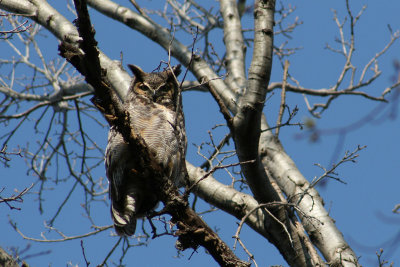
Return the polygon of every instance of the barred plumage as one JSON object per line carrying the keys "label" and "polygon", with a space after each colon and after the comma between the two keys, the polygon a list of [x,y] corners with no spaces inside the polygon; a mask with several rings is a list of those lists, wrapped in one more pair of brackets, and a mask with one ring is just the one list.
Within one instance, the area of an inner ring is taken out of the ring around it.
{"label": "barred plumage", "polygon": [[[178,185],[182,185],[186,174],[185,159],[187,145],[181,97],[176,78],[180,72],[180,65],[174,67],[173,71],[167,70],[157,73],[145,73],[138,66],[128,65],[135,76],[131,85],[124,104],[126,109],[129,113],[132,127],[135,132],[141,135],[150,151],[154,154],[157,161],[163,168],[169,179]],[[149,183],[152,178],[149,171],[136,172],[135,159],[142,156],[136,151],[131,151],[121,135],[115,128],[111,127],[109,133],[105,159],[106,171],[110,186],[111,212],[116,232],[120,235],[133,235],[136,227],[136,219],[145,216],[149,211],[153,210],[159,201],[158,196]]]}

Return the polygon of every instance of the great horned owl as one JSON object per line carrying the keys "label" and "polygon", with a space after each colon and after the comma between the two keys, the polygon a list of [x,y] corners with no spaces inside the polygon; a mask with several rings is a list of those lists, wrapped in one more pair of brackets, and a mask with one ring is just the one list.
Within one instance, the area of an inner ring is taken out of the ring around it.
{"label": "great horned owl", "polygon": [[[149,150],[154,156],[156,161],[163,168],[163,172],[167,174],[169,179],[177,185],[182,184],[186,174],[185,159],[187,145],[181,97],[176,78],[180,72],[180,65],[173,68],[156,73],[146,73],[138,67],[133,65],[128,65],[135,77],[132,82],[124,104],[125,108],[129,112],[132,129],[143,138]],[[143,172],[138,173],[135,169],[135,158],[141,157],[140,152],[130,150],[128,144],[124,141],[122,135],[112,126],[109,132],[105,158],[106,173],[110,184],[111,212],[116,232],[120,235],[133,235],[136,227],[136,219],[145,216],[149,211],[153,210],[159,201],[158,195],[151,186],[151,177],[145,167]]]}

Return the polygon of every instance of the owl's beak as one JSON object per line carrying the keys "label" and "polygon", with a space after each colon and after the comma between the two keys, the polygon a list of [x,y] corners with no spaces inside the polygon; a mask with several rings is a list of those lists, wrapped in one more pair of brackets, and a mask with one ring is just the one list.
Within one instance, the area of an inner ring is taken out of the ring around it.
{"label": "owl's beak", "polygon": [[153,101],[155,101],[157,97],[157,90],[151,90]]}

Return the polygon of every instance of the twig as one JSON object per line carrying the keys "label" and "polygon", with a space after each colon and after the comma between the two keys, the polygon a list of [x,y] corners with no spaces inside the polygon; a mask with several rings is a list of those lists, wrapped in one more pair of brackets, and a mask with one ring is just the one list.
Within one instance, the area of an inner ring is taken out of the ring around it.
{"label": "twig", "polygon": [[53,226],[55,220],[60,213],[63,208],[67,202],[70,198],[75,189],[78,184],[78,180],[77,179],[69,192],[62,203],[59,205],[57,210],[55,214],[48,223],[51,226]]}
{"label": "twig", "polygon": [[[288,60],[285,60],[284,69],[283,79],[282,86],[281,97],[281,101],[279,113],[276,125],[281,125],[281,123],[283,115],[285,109],[286,97],[286,89],[287,79],[288,69],[290,64]],[[275,131],[275,135],[277,139],[279,137],[279,133],[280,127],[277,127]]]}
{"label": "twig", "polygon": [[[233,120],[228,109],[223,101],[216,91],[213,87],[213,85],[209,82],[212,80],[204,80],[200,82],[202,83],[200,84],[205,84],[208,88],[212,96],[213,96],[220,108],[220,110],[224,117],[227,122],[229,128],[230,128],[231,132],[233,132]],[[192,48],[190,61],[188,66],[187,67],[185,74],[182,81],[180,85],[180,88],[182,88],[183,83],[185,79],[186,75],[193,60],[196,56],[194,53],[194,46],[198,36],[198,28],[196,28],[196,34],[193,39],[193,43]]]}
{"label": "twig", "polygon": [[214,150],[206,161],[202,164],[201,164],[200,168],[205,169],[203,168],[209,169],[211,166],[210,162],[213,160],[220,151],[224,145],[228,143],[230,138],[232,137],[231,133],[228,133],[221,141],[215,148],[214,146]]}
{"label": "twig", "polygon": [[83,128],[78,102],[75,98],[74,103],[76,110],[78,123],[79,127],[79,131],[82,139],[82,152],[81,169],[80,173],[84,173],[84,169],[85,163],[87,146]]}
{"label": "twig", "polygon": [[302,200],[307,193],[308,195],[308,190],[314,187],[325,178],[330,178],[338,181],[345,184],[347,183],[345,182],[338,177],[336,176],[338,175],[335,171],[339,166],[346,162],[351,162],[355,163],[356,161],[355,159],[360,155],[356,154],[358,152],[367,147],[358,145],[356,149],[352,152],[350,154],[347,150],[343,157],[337,164],[333,164],[332,168],[328,170],[319,164],[314,164],[324,170],[324,172],[320,177],[316,177],[312,180],[310,184],[301,194],[296,204],[298,205]]}
{"label": "twig", "polygon": [[357,146],[357,147],[353,152],[349,153],[349,151],[346,151],[345,154],[338,164],[333,164],[332,168],[328,170],[319,164],[314,164],[324,170],[324,174],[317,178],[314,178],[310,184],[310,188],[316,186],[319,182],[325,178],[331,178],[336,180],[342,183],[346,184],[346,183],[337,177],[333,176],[336,175],[335,170],[342,164],[346,162],[351,162],[356,163],[355,159],[360,155],[356,154],[357,153],[363,149],[367,147],[365,146]]}
{"label": "twig", "polygon": [[[379,267],[384,267],[389,263],[388,261],[383,259],[382,257],[384,250],[381,248],[378,253],[378,250],[376,253],[378,261]],[[389,266],[390,267],[394,266],[394,265],[393,261]]]}
{"label": "twig", "polygon": [[153,21],[143,10],[136,2],[135,0],[129,0],[131,3],[141,15],[151,22],[153,22]]}
{"label": "twig", "polygon": [[118,246],[121,241],[122,240],[125,238],[121,237],[120,237],[116,243],[107,255],[103,261],[98,267],[100,267],[104,266],[109,258]]}
{"label": "twig", "polygon": [[257,267],[258,267],[258,265],[256,261],[255,260],[254,256],[246,247],[240,238],[237,238],[235,237],[236,240],[235,241],[239,242],[239,243],[243,249],[248,255],[250,259],[254,264]]}
{"label": "twig", "polygon": [[[6,155],[17,155],[21,157],[23,157],[21,153],[22,152],[20,148],[18,152],[7,152],[7,146],[4,142],[3,147],[0,151],[0,159],[7,161],[8,161],[12,160]],[[5,164],[7,165],[6,162]]]}
{"label": "twig", "polygon": [[89,267],[90,263],[87,259],[85,253],[84,245],[83,244],[83,240],[81,240],[80,244],[82,251],[83,256],[87,267]]}
{"label": "twig", "polygon": [[113,225],[111,225],[100,227],[96,227],[97,230],[80,235],[74,236],[67,236],[58,230],[52,227],[47,226],[47,229],[48,228],[55,231],[63,237],[64,238],[58,239],[46,239],[46,238],[42,233],[42,239],[32,238],[27,236],[23,234],[16,224],[9,219],[10,224],[14,229],[16,231],[20,234],[23,239],[29,240],[37,242],[48,243],[63,242],[71,240],[80,239],[86,237],[95,235],[109,229],[113,228]]}
{"label": "twig", "polygon": [[207,85],[210,92],[216,101],[220,109],[220,111],[223,115],[232,134],[234,133],[233,120],[228,109],[223,101],[219,95],[210,83],[207,81],[208,82]]}
{"label": "twig", "polygon": [[210,176],[212,174],[217,170],[240,165],[245,164],[253,163],[256,161],[254,160],[250,160],[248,161],[240,162],[226,165],[218,166],[213,167],[211,170],[206,173],[199,179],[187,189],[184,195],[187,196],[188,196],[191,191],[196,186],[203,180]]}
{"label": "twig", "polygon": [[[195,56],[194,47],[195,49],[195,44],[197,40],[198,36],[198,33],[199,29],[197,27],[196,30],[194,37],[193,35],[193,40],[191,50],[191,55],[189,63],[187,66],[185,71],[181,82],[179,87],[182,89],[183,88],[183,84],[186,79],[186,77],[192,64],[193,60]],[[169,55],[171,55],[170,49],[172,42],[169,47]]]}
{"label": "twig", "polygon": [[[30,24],[24,27],[28,22],[28,20],[27,20],[22,23],[18,25],[12,29],[7,31],[0,31],[0,34],[4,34],[5,35],[9,34],[20,33],[26,31],[33,26]],[[0,14],[0,16],[6,16],[10,14],[8,14]],[[4,37],[0,38],[3,39]],[[5,38],[7,38],[6,36]]]}
{"label": "twig", "polygon": [[[242,247],[246,250],[243,246],[239,236],[242,228],[245,222],[250,215],[257,210],[261,208],[265,208],[263,210],[267,212],[270,216],[274,220],[279,224],[280,224],[286,233],[291,244],[293,247],[293,241],[288,230],[287,229],[285,225],[268,210],[268,207],[271,207],[279,205],[290,206],[295,206],[292,204],[280,202],[270,202],[272,203],[268,203],[260,204],[248,212],[246,214],[241,220],[238,227],[236,232],[233,238],[235,238],[235,243],[233,247],[235,248],[238,240]],[[250,257],[251,254],[248,253]]]}
{"label": "twig", "polygon": [[[26,194],[34,185],[35,184],[31,184],[28,188],[26,188],[23,190],[17,195],[16,196],[12,195],[11,197],[5,198],[4,198],[0,196],[0,203],[4,203],[3,202],[12,210],[12,209],[21,210],[21,208],[14,207],[14,206],[9,203],[10,202],[23,202],[22,196]],[[4,187],[0,192],[1,193],[4,189]]]}
{"label": "twig", "polygon": [[296,105],[292,112],[289,107],[290,106],[285,105],[285,106],[288,111],[289,116],[288,117],[287,121],[278,125],[266,129],[262,129],[261,132],[271,131],[271,130],[279,128],[286,126],[299,126],[302,131],[304,123],[291,123],[291,121],[297,114],[299,110],[297,106]]}

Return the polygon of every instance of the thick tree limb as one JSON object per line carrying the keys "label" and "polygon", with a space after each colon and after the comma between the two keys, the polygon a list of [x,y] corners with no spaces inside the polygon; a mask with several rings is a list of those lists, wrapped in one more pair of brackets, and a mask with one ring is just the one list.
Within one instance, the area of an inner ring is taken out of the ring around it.
{"label": "thick tree limb", "polygon": [[246,80],[245,69],[245,47],[244,43],[241,23],[237,6],[237,0],[222,0],[220,3],[220,11],[222,15],[224,22],[223,26],[224,32],[224,42],[226,49],[226,58],[228,77],[227,75],[226,81],[229,86],[231,90],[237,94],[242,94],[245,87]]}
{"label": "thick tree limb", "polygon": [[[275,5],[275,1],[256,1],[254,14],[255,22],[255,31],[253,56],[249,71],[249,75],[246,90],[239,100],[239,107],[233,121],[232,133],[238,157],[240,162],[251,160],[255,162],[241,166],[247,182],[256,200],[262,204],[281,200],[273,187],[264,169],[258,153],[259,138],[261,133],[260,128],[261,116],[272,66],[273,38],[273,32]],[[289,217],[285,208],[281,206],[266,209],[266,216],[269,220],[264,223],[268,225],[269,233],[268,240],[274,244],[279,250],[288,263],[292,266],[313,266],[309,252],[306,247],[295,226]]]}
{"label": "thick tree limb", "polygon": [[269,183],[258,157],[258,142],[260,134],[260,121],[266,93],[266,87],[268,83],[272,65],[273,30],[275,1],[256,1],[254,15],[255,13],[255,31],[253,56],[249,71],[249,74],[246,91],[239,101],[239,108],[233,121],[234,129],[233,136],[235,141],[237,153],[240,161],[256,160],[256,163],[243,165],[242,169],[245,174],[248,183],[256,199],[261,203],[272,201],[278,199],[273,194],[274,190],[268,186]]}

